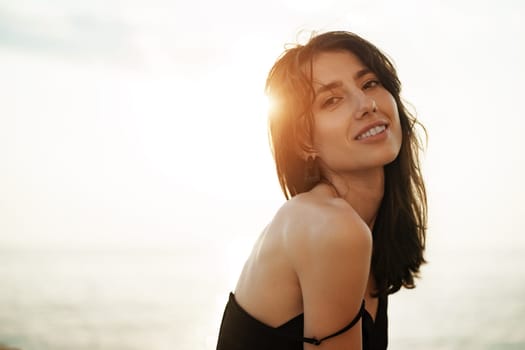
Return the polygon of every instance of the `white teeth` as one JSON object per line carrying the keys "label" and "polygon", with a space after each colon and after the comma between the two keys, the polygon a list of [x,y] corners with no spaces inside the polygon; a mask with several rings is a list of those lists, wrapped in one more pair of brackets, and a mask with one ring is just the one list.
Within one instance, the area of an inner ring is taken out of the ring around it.
{"label": "white teeth", "polygon": [[386,126],[384,125],[379,125],[381,126],[377,126],[370,129],[364,133],[358,136],[357,139],[360,140],[368,137],[373,136],[384,131],[386,128]]}

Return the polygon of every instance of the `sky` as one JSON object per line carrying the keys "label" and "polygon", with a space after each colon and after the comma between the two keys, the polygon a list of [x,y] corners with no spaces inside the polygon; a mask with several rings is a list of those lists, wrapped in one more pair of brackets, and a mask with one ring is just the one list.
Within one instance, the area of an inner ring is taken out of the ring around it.
{"label": "sky", "polygon": [[266,100],[263,91],[266,74],[287,43],[304,42],[312,32],[340,29],[356,32],[377,45],[394,61],[403,85],[403,95],[428,130],[428,143],[423,158],[429,200],[431,241],[434,247],[456,246],[509,247],[509,240],[522,247],[525,241],[516,225],[525,212],[523,203],[524,154],[522,97],[525,74],[525,6],[519,1],[350,1],[173,1],[32,1],[0,1],[0,248],[95,246],[161,247],[240,239],[250,243],[284,200],[276,178],[266,131]]}
{"label": "sky", "polygon": [[[278,182],[268,142],[264,83],[268,71],[287,44],[302,43],[314,32],[349,29],[374,43],[393,60],[403,86],[402,95],[427,130],[428,138],[422,160],[429,201],[429,229],[427,235],[427,260],[416,296],[410,290],[398,294],[390,310],[394,340],[433,337],[438,347],[449,337],[477,339],[470,348],[478,348],[489,339],[521,345],[524,341],[517,323],[508,327],[485,327],[478,313],[504,324],[510,315],[522,321],[523,259],[525,240],[520,223],[525,214],[523,177],[525,179],[523,84],[525,72],[525,3],[517,0],[485,1],[273,0],[257,1],[105,0],[77,1],[0,0],[0,252],[120,250],[139,252],[163,250],[187,262],[181,266],[163,266],[183,276],[182,284],[191,290],[190,277],[198,279],[211,290],[194,290],[194,299],[203,294],[217,296],[216,309],[208,311],[208,343],[213,344],[226,293],[233,287],[243,263],[258,235],[284,201]],[[450,311],[459,322],[442,322],[443,317],[432,317],[459,299],[464,307]],[[500,296],[506,303],[500,309]]]}

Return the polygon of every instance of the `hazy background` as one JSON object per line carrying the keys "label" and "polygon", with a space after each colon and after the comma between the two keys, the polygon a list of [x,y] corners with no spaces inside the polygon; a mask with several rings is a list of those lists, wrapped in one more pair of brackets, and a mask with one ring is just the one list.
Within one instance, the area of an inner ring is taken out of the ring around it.
{"label": "hazy background", "polygon": [[214,349],[224,305],[254,240],[283,201],[268,146],[263,88],[266,74],[286,43],[304,42],[311,31],[342,29],[356,32],[376,44],[394,60],[404,86],[403,97],[412,104],[430,134],[423,162],[429,197],[428,261],[417,289],[390,297],[390,349],[525,349],[525,238],[520,220],[525,216],[524,157],[525,5],[520,1],[314,1],[310,0],[258,1],[66,1],[4,0],[0,2],[0,343],[27,350],[96,349]]}

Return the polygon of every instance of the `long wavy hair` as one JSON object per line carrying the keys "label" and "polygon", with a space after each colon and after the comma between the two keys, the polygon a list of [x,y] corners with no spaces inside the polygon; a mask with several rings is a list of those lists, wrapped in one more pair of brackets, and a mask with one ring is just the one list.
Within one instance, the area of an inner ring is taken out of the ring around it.
{"label": "long wavy hair", "polygon": [[399,154],[394,161],[384,166],[385,175],[384,194],[373,229],[372,271],[377,283],[376,295],[385,295],[397,292],[401,287],[414,288],[421,264],[425,263],[424,253],[427,218],[427,203],[426,192],[419,161],[419,152],[422,148],[421,141],[416,132],[417,125],[426,133],[425,129],[407,109],[400,97],[401,84],[393,64],[377,47],[355,34],[343,31],[334,31],[312,37],[306,45],[296,45],[286,50],[270,70],[266,83],[266,92],[271,102],[269,117],[269,138],[279,181],[285,197],[289,199],[297,194],[311,190],[318,182],[305,175],[308,171],[306,162],[301,156],[301,150],[311,150],[313,130],[315,126],[312,107],[315,96],[312,82],[313,60],[318,53],[346,50],[356,55],[364,65],[376,74],[381,83],[396,100],[402,132],[402,142]]}

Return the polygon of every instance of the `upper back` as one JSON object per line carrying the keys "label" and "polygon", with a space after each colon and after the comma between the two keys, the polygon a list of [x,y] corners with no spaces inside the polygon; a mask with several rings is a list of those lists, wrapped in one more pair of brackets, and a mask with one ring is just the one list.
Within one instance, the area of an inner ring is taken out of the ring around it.
{"label": "upper back", "polygon": [[[309,192],[297,195],[285,203],[259,237],[244,267],[235,291],[236,298],[241,306],[262,322],[275,327],[280,325],[301,313],[305,313],[305,330],[308,326],[309,312],[313,312],[312,317],[324,317],[320,315],[315,316],[315,304],[324,303],[315,296],[320,293],[309,289],[316,289],[314,280],[327,277],[322,283],[328,287],[333,279],[338,283],[339,275],[345,275],[352,270],[352,265],[359,265],[357,278],[350,277],[349,293],[362,294],[364,276],[368,277],[369,262],[371,254],[371,235],[369,229],[347,202],[334,196],[329,187],[325,185],[319,185]],[[356,301],[362,300],[362,295],[356,295]],[[305,306],[305,296],[309,304]],[[333,314],[328,309],[326,314]]]}

